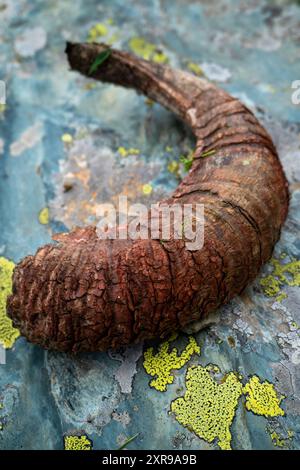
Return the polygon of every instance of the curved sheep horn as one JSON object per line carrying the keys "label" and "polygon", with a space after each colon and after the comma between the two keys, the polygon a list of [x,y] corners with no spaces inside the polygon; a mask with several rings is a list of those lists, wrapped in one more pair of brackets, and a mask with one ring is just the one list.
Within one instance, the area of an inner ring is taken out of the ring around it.
{"label": "curved sheep horn", "polygon": [[100,67],[90,67],[109,46],[102,44],[68,44],[66,50],[71,68],[101,81],[134,88],[174,112],[192,128],[197,140],[194,160],[191,169],[171,197],[164,202],[168,204],[203,204],[205,208],[205,233],[203,249],[189,250],[185,240],[172,238],[163,243],[158,239],[136,240],[100,240],[94,228],[77,229],[69,234],[57,237],[59,243],[43,246],[35,255],[25,258],[15,269],[13,281],[13,293],[8,302],[8,312],[15,325],[28,340],[48,348],[64,351],[87,351],[104,350],[156,337],[163,337],[191,322],[205,317],[219,306],[241,292],[258,273],[261,267],[270,257],[288,210],[288,191],[287,182],[271,138],[254,116],[241,102],[207,81],[178,70],[139,59],[130,54],[111,49],[109,55]]}

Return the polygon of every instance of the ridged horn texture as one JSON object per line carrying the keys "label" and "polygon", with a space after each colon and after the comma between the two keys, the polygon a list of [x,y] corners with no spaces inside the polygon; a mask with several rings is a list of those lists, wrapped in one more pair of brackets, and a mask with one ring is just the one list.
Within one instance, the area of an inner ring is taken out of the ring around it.
{"label": "ridged horn texture", "polygon": [[[15,268],[13,279],[13,292],[8,301],[8,312],[14,324],[28,340],[49,349],[72,352],[105,350],[139,342],[145,339],[163,337],[195,320],[200,320],[239,293],[256,277],[261,267],[270,257],[288,210],[288,185],[271,138],[252,113],[239,101],[207,81],[185,72],[142,60],[128,53],[112,49],[109,58],[91,75],[94,79],[136,89],[171,110],[192,128],[197,140],[194,160],[191,169],[171,197],[164,202],[170,204],[205,204],[205,235],[203,248],[195,251],[188,250],[185,241],[172,239],[163,243],[159,239],[137,240],[100,240],[93,227],[79,228],[68,234],[56,236],[57,243],[44,246],[33,256],[26,257]],[[97,56],[109,46],[102,44],[69,44],[66,51],[71,68],[87,76]],[[212,149],[216,151],[208,157],[201,159],[201,154]]]}

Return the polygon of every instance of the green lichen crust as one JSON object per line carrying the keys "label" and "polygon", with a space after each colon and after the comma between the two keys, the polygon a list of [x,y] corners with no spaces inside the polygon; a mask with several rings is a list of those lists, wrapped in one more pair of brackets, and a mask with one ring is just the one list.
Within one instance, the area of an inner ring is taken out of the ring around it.
{"label": "green lichen crust", "polygon": [[184,396],[174,400],[171,404],[171,410],[175,415],[177,421],[184,426],[209,443],[217,440],[218,446],[224,450],[231,450],[231,437],[230,427],[234,418],[239,399],[242,394],[243,386],[236,374],[232,372],[226,375],[222,383],[217,383],[212,377],[210,373],[210,368],[199,366],[190,366],[186,375],[186,392]]}
{"label": "green lichen crust", "polygon": [[11,294],[12,290],[12,276],[15,264],[13,262],[3,257],[0,257],[0,345],[5,348],[11,348],[20,334],[18,330],[13,327],[11,319],[7,317],[6,312],[6,303],[7,297]]}

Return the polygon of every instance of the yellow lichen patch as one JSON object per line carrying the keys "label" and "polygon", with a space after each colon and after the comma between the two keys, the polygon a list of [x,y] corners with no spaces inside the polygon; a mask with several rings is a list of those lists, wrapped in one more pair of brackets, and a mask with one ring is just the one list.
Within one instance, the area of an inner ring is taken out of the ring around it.
{"label": "yellow lichen patch", "polygon": [[84,89],[87,90],[91,90],[95,88],[96,88],[97,84],[93,82],[89,83],[85,83],[84,85]]}
{"label": "yellow lichen patch", "polygon": [[215,373],[219,373],[221,372],[219,367],[214,364],[210,364],[206,366],[206,370],[211,371]]}
{"label": "yellow lichen patch", "polygon": [[282,430],[282,432],[278,432],[278,430],[274,429],[270,426],[266,426],[268,427],[266,429],[272,440],[272,442],[275,447],[286,448],[290,448],[291,443],[295,434],[292,430],[288,430],[286,431]]}
{"label": "yellow lichen patch", "polygon": [[178,174],[179,168],[179,163],[176,161],[174,160],[170,162],[167,167],[168,171],[173,174]]}
{"label": "yellow lichen patch", "polygon": [[282,416],[285,414],[283,409],[279,406],[281,402],[284,397],[279,397],[274,387],[274,385],[268,382],[260,382],[259,377],[253,376],[243,388],[243,392],[246,396],[246,401],[245,405],[247,410],[252,412],[258,415],[262,415],[266,417],[271,417]]}
{"label": "yellow lichen patch", "polygon": [[231,450],[231,437],[230,427],[234,418],[239,399],[242,393],[243,385],[237,376],[232,372],[228,373],[222,383],[217,383],[212,377],[208,368],[200,366],[193,366],[188,369],[186,376],[186,392],[184,396],[174,400],[171,404],[171,410],[175,415],[178,422],[209,443],[217,440],[218,446],[224,450]]}
{"label": "yellow lichen patch", "polygon": [[150,60],[156,49],[155,45],[146,41],[145,40],[144,38],[140,37],[133,37],[129,42],[129,46],[132,51],[137,55],[140,56],[146,60]]}
{"label": "yellow lichen patch", "polygon": [[276,301],[279,302],[280,302],[288,297],[286,292],[282,292],[276,297]]}
{"label": "yellow lichen patch", "polygon": [[118,152],[122,157],[126,157],[130,155],[138,155],[140,154],[140,150],[136,148],[132,148],[126,149],[125,147],[121,146],[118,148]]}
{"label": "yellow lichen patch", "polygon": [[142,186],[142,191],[144,195],[149,195],[151,194],[153,189],[151,184],[147,183]]}
{"label": "yellow lichen patch", "polygon": [[129,42],[129,46],[132,51],[137,55],[141,57],[146,60],[150,60],[159,63],[167,63],[169,60],[167,56],[163,52],[159,50],[155,44],[148,42],[142,37],[133,37]]}
{"label": "yellow lichen patch", "polygon": [[5,348],[11,348],[16,340],[20,335],[18,330],[13,327],[11,319],[7,317],[6,312],[6,305],[7,297],[11,294],[12,288],[12,277],[14,266],[15,266],[13,262],[8,260],[4,257],[0,257],[0,344]]}
{"label": "yellow lichen patch", "polygon": [[48,207],[44,207],[39,213],[38,219],[40,224],[45,225],[49,224],[49,209]]}
{"label": "yellow lichen patch", "polygon": [[164,64],[169,62],[169,60],[167,56],[162,52],[157,52],[152,56],[151,60],[154,62]]}
{"label": "yellow lichen patch", "polygon": [[62,135],[61,138],[62,142],[69,144],[72,143],[73,139],[73,136],[71,134],[67,133],[66,133]]}
{"label": "yellow lichen patch", "polygon": [[269,296],[270,297],[274,296],[280,292],[280,284],[277,278],[276,280],[272,275],[269,275],[260,280],[260,283],[263,288],[265,295]]}
{"label": "yellow lichen patch", "polygon": [[279,434],[277,432],[273,431],[270,435],[270,436],[275,447],[285,447],[286,445],[286,440],[281,438]]}
{"label": "yellow lichen patch", "polygon": [[98,23],[91,27],[88,33],[88,36],[87,41],[90,42],[97,42],[98,39],[108,34],[108,29],[106,25],[102,23]]}
{"label": "yellow lichen patch", "polygon": [[119,38],[119,34],[117,34],[113,19],[109,18],[103,22],[99,22],[95,24],[89,29],[87,38],[87,42],[91,43],[98,42],[102,42],[105,38],[105,43],[111,45],[116,42]]}
{"label": "yellow lichen patch", "polygon": [[69,435],[71,436],[65,436],[64,439],[64,449],[67,450],[92,450],[92,441],[88,439],[87,435],[75,436]]}
{"label": "yellow lichen patch", "polygon": [[143,364],[147,373],[155,378],[150,382],[150,386],[159,391],[166,391],[167,385],[173,383],[175,377],[171,373],[172,370],[177,370],[181,368],[189,361],[193,354],[200,354],[200,348],[195,339],[190,336],[189,341],[183,352],[179,355],[177,349],[173,348],[169,353],[170,342],[174,341],[176,335],[171,337],[168,341],[163,342],[159,347],[157,354],[154,354],[154,349],[151,347],[145,351]]}
{"label": "yellow lichen patch", "polygon": [[146,98],[145,100],[145,104],[150,107],[152,107],[155,103],[154,101],[149,98]]}
{"label": "yellow lichen patch", "polygon": [[189,62],[187,65],[188,70],[198,76],[200,76],[204,75],[203,71],[200,66],[196,63],[192,62]]}
{"label": "yellow lichen patch", "polygon": [[[281,263],[279,260],[272,258],[271,263],[273,270],[271,274],[261,279],[260,283],[266,296],[272,297],[277,295],[276,301],[280,301],[287,297],[287,293],[281,292],[281,288],[285,285],[292,286],[296,286],[300,287],[300,261],[294,260],[294,259],[289,262],[285,262]],[[282,261],[283,259],[281,256],[280,258]]]}

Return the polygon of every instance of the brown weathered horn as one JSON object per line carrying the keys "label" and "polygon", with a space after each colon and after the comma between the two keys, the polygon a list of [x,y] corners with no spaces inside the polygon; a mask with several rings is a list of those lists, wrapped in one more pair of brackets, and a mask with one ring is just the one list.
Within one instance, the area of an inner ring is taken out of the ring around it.
{"label": "brown weathered horn", "polygon": [[[13,292],[8,301],[8,312],[14,324],[28,340],[48,348],[64,351],[92,351],[113,348],[151,338],[165,336],[171,332],[204,317],[237,294],[257,275],[261,267],[270,257],[288,211],[288,185],[275,149],[270,137],[251,112],[239,101],[210,83],[185,72],[139,59],[130,54],[112,49],[110,55],[92,75],[94,79],[134,88],[171,110],[192,128],[197,140],[194,160],[190,171],[166,203],[200,203],[205,205],[205,231],[204,248],[194,251],[188,250],[185,241],[172,239],[163,243],[160,239],[137,240],[99,240],[93,227],[75,230],[68,234],[57,236],[58,243],[44,246],[33,256],[26,257],[15,269],[13,280]],[[87,76],[94,61],[108,46],[93,44],[68,44],[66,50],[71,68]],[[204,152],[214,149],[210,156],[202,158]]]}

